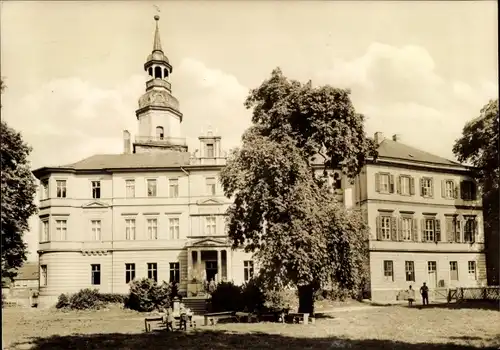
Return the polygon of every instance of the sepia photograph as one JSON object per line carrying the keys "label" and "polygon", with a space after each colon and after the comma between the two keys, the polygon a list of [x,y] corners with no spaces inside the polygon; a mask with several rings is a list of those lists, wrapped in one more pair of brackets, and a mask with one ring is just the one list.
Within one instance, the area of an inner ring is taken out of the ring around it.
{"label": "sepia photograph", "polygon": [[499,119],[498,1],[367,1],[191,0],[42,1],[0,0],[2,349],[64,350],[69,349],[378,349],[417,350],[500,349]]}

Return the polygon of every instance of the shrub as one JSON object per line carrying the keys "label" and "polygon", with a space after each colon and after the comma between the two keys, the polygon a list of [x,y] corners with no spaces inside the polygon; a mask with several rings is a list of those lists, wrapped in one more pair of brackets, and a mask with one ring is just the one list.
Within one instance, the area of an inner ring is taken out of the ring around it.
{"label": "shrub", "polygon": [[265,300],[266,302],[266,297],[259,280],[255,278],[253,278],[242,286],[242,299],[244,307],[249,311],[261,310],[264,306]]}
{"label": "shrub", "polygon": [[56,308],[59,309],[70,308],[70,299],[68,295],[63,293],[64,294],[59,295],[58,300],[56,304]]}
{"label": "shrub", "polygon": [[78,292],[74,294],[69,298],[70,308],[79,310],[96,309],[100,309],[104,304],[100,299],[99,293],[97,289],[92,289],[86,288],[88,289],[83,289]]}
{"label": "shrub", "polygon": [[123,294],[109,293],[101,293],[103,294],[99,294],[99,300],[104,303],[117,303],[124,304],[128,296]]}
{"label": "shrub", "polygon": [[236,311],[242,311],[245,307],[242,296],[242,289],[231,282],[220,282],[215,288],[211,294],[211,312]]}
{"label": "shrub", "polygon": [[164,281],[160,286],[153,280],[145,278],[138,280],[134,280],[130,285],[130,292],[125,306],[131,309],[142,312],[149,312],[155,309],[159,310],[163,307],[171,304],[171,298],[172,286]]}
{"label": "shrub", "polygon": [[298,307],[298,298],[296,289],[284,289],[280,290],[272,290],[264,291],[265,299],[264,307],[271,309],[282,309],[287,308],[294,309]]}

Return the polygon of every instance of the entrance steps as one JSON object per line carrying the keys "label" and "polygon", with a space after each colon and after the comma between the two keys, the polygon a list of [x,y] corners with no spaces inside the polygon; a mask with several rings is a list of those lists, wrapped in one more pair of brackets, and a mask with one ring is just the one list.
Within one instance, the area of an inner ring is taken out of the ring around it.
{"label": "entrance steps", "polygon": [[207,311],[207,298],[205,297],[185,297],[182,299],[182,303],[193,312],[194,315],[204,315]]}

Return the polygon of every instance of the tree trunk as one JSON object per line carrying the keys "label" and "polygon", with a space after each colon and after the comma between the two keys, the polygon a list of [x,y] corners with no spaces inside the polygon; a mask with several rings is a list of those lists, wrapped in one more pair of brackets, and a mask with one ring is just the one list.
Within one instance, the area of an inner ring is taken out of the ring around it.
{"label": "tree trunk", "polygon": [[310,317],[314,315],[314,289],[312,285],[307,285],[303,286],[299,286],[298,289],[299,303],[299,307],[298,312],[301,313],[309,313]]}

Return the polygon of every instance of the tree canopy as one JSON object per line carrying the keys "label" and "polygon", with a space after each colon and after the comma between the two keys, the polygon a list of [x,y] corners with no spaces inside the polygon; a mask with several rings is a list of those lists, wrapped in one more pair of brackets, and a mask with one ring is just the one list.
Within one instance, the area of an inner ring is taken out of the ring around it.
{"label": "tree canopy", "polygon": [[500,271],[498,258],[499,234],[498,226],[499,220],[499,184],[500,180],[499,157],[499,104],[498,99],[495,100],[491,100],[481,109],[479,117],[470,121],[464,126],[462,135],[454,144],[453,151],[459,161],[471,163],[475,168],[474,174],[481,188],[483,195],[483,205],[485,217],[486,248],[488,253],[489,252],[494,254],[487,254],[489,258],[488,264],[490,269],[489,277],[495,277],[493,282],[490,278],[490,282],[498,284],[498,275]]}
{"label": "tree canopy", "polygon": [[[2,277],[14,277],[16,274],[15,270],[20,267],[26,259],[26,253],[27,247],[23,240],[23,233],[29,229],[28,220],[31,215],[35,214],[37,209],[34,203],[34,198],[36,190],[35,180],[30,170],[28,158],[31,149],[22,139],[21,134],[10,127],[3,121],[1,121],[1,198],[1,224],[2,246],[1,256],[2,272]],[[2,91],[4,86],[1,81]]]}
{"label": "tree canopy", "polygon": [[232,151],[221,174],[221,181],[226,197],[234,197],[234,202],[227,211],[229,235],[233,242],[233,247],[244,247],[247,252],[254,252],[261,268],[260,272],[269,286],[282,287],[292,284],[298,286],[302,312],[313,312],[312,292],[320,286],[333,282],[346,289],[355,290],[359,288],[365,273],[368,230],[359,212],[345,209],[342,203],[338,203],[334,194],[328,189],[326,169],[339,169],[352,180],[361,170],[367,157],[377,157],[375,143],[365,137],[362,115],[356,113],[349,97],[349,91],[328,86],[315,87],[309,82],[305,84],[287,79],[279,69],[275,69],[268,80],[264,81],[260,87],[250,92],[245,104],[247,108],[253,108],[252,126],[244,133],[241,148]]}

